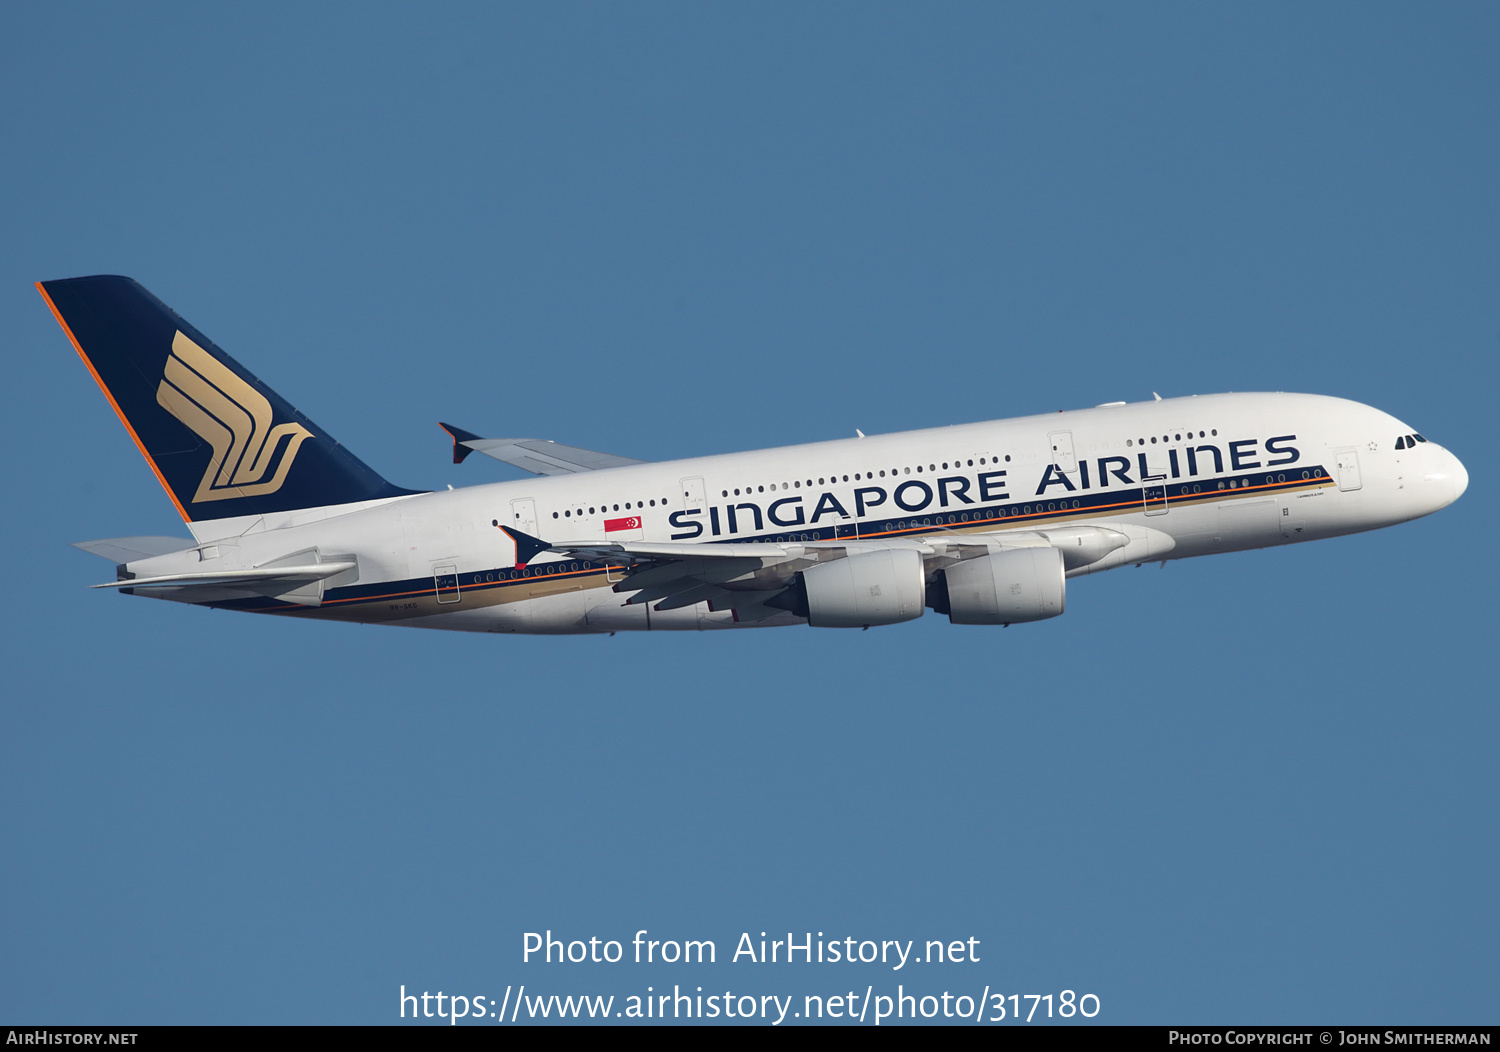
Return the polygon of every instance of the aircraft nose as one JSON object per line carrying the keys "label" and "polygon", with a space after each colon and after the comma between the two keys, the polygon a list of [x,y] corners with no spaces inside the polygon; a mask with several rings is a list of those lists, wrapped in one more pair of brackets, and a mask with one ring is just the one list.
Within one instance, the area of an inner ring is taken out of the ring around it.
{"label": "aircraft nose", "polygon": [[1453,500],[1457,500],[1467,489],[1469,478],[1467,471],[1457,457],[1450,453],[1449,456],[1452,463]]}
{"label": "aircraft nose", "polygon": [[1467,471],[1457,457],[1445,449],[1439,449],[1440,456],[1428,471],[1424,473],[1426,480],[1438,484],[1446,491],[1443,506],[1454,502],[1466,491],[1469,480]]}

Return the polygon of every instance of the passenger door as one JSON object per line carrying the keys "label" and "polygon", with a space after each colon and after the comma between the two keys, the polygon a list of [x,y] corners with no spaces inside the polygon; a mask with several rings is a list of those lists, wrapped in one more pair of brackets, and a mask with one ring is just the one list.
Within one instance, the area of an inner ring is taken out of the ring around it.
{"label": "passenger door", "polygon": [[456,563],[449,562],[433,565],[434,587],[438,604],[451,604],[458,603],[461,597]]}
{"label": "passenger door", "polygon": [[1347,452],[1339,453],[1336,458],[1336,467],[1339,489],[1343,491],[1356,491],[1362,488],[1362,482],[1357,453],[1351,450]]}
{"label": "passenger door", "polygon": [[1071,431],[1051,432],[1048,437],[1051,450],[1052,463],[1061,474],[1070,475],[1077,469],[1077,463]]}
{"label": "passenger door", "polygon": [[1165,476],[1154,476],[1143,480],[1144,513],[1148,516],[1158,516],[1167,514],[1168,510],[1167,484]]}
{"label": "passenger door", "polygon": [[536,504],[534,500],[529,498],[511,500],[512,518],[511,525],[522,532],[535,537],[538,529]]}

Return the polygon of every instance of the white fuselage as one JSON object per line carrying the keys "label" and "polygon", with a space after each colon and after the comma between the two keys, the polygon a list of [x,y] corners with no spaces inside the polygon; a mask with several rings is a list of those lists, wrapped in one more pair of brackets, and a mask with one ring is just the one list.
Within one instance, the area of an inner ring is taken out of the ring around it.
{"label": "white fuselage", "polygon": [[339,506],[250,519],[194,523],[197,547],[126,565],[131,576],[256,567],[283,560],[353,558],[358,567],[327,580],[315,601],[290,602],[231,592],[206,600],[199,588],[189,601],[267,612],[473,631],[560,633],[802,624],[791,612],[746,623],[707,602],[666,610],[625,603],[621,569],[548,552],[521,567],[504,525],[552,543],[598,541],[705,543],[763,542],[784,546],[927,546],[932,538],[1095,525],[1125,534],[1130,542],[1068,576],[1137,563],[1277,545],[1374,529],[1423,516],[1448,505],[1464,491],[1468,477],[1456,457],[1384,412],[1348,400],[1312,395],[1255,393],[1188,397],[538,478],[398,498],[364,507]]}

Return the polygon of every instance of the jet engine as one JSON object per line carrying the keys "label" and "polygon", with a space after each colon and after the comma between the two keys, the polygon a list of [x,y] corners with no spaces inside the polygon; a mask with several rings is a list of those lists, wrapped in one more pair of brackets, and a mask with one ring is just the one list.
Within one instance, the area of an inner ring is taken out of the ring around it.
{"label": "jet engine", "polygon": [[1065,606],[1064,555],[1053,547],[1007,549],[952,565],[940,573],[928,596],[936,612],[947,614],[953,624],[1005,624],[1041,620],[1063,614]]}
{"label": "jet engine", "polygon": [[766,604],[789,610],[806,619],[814,627],[862,628],[908,621],[923,615],[926,602],[926,583],[921,553],[915,550],[887,549],[859,553],[830,562],[817,564],[800,573],[787,592],[771,600]]}

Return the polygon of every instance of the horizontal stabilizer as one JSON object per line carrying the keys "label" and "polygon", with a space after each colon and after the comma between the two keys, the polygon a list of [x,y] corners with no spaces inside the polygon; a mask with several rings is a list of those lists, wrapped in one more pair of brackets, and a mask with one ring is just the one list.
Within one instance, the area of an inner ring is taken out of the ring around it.
{"label": "horizontal stabilizer", "polygon": [[251,592],[305,605],[316,606],[321,603],[323,581],[357,567],[357,560],[347,558],[331,561],[236,570],[180,573],[128,579],[91,586],[95,588],[140,589],[148,594],[157,589],[191,589],[186,597],[179,594],[174,598],[187,598],[191,601],[208,601],[225,591]]}
{"label": "horizontal stabilizer", "polygon": [[480,453],[538,475],[559,475],[635,465],[646,462],[536,439],[485,439],[473,433],[446,423],[439,423],[441,427],[451,435],[454,442],[453,463],[461,463],[472,451]]}
{"label": "horizontal stabilizer", "polygon": [[188,538],[156,536],[118,538],[72,543],[74,547],[117,563],[125,563],[184,550],[193,547],[197,542]]}
{"label": "horizontal stabilizer", "polygon": [[122,580],[95,585],[90,588],[129,588],[176,587],[193,585],[221,587],[257,586],[274,581],[303,582],[330,577],[354,568],[357,564],[352,560],[295,566],[281,566],[232,571],[183,573]]}

